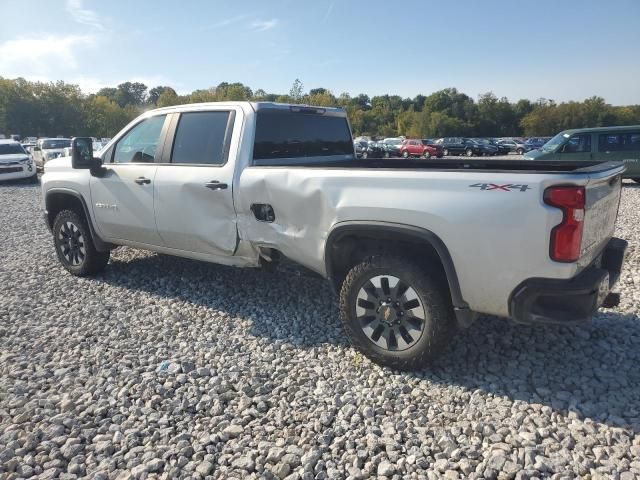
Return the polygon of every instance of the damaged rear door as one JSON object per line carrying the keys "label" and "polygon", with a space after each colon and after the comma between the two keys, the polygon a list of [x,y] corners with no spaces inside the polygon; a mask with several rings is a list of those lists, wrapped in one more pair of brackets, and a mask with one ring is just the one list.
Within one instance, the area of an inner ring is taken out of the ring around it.
{"label": "damaged rear door", "polygon": [[167,247],[184,251],[217,256],[230,256],[235,252],[237,241],[237,225],[232,193],[235,159],[235,154],[229,155],[236,120],[241,120],[242,110],[230,108],[187,111],[173,114],[163,153],[162,162],[158,164],[155,186],[155,217],[159,234]]}

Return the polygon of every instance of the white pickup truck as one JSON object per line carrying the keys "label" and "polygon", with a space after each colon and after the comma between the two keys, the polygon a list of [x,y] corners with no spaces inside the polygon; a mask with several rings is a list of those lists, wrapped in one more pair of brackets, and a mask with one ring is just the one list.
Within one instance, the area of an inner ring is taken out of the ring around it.
{"label": "white pickup truck", "polygon": [[148,111],[126,126],[94,159],[90,138],[74,138],[70,156],[46,162],[42,185],[46,222],[52,231],[56,253],[63,266],[75,276],[100,272],[108,263],[110,250],[121,245],[239,267],[275,267],[283,255],[327,278],[340,296],[340,313],[346,334],[356,348],[377,362],[401,369],[420,368],[444,349],[458,328],[467,327],[479,313],[509,317],[524,324],[587,322],[600,306],[613,306],[618,298],[610,290],[620,274],[627,242],[612,237],[621,191],[621,163],[466,160],[356,160],[350,128],[343,109],[267,103],[231,102],[184,105]]}

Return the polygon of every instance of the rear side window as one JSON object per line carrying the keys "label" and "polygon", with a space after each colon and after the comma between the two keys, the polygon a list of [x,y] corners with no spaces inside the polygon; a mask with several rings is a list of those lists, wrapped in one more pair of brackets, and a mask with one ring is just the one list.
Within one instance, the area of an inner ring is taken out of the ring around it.
{"label": "rear side window", "polygon": [[230,111],[205,111],[201,112],[191,112],[181,114],[175,136],[172,154],[171,163],[188,164],[221,165],[226,163],[226,151],[225,147],[230,115]]}
{"label": "rear side window", "polygon": [[[257,114],[253,159],[255,164],[262,165],[267,165],[271,163],[284,164],[304,164],[314,157],[341,156],[349,156],[353,158],[354,150],[350,132],[346,118],[326,115],[276,110],[260,110]],[[280,159],[297,159],[290,162],[273,161]]]}
{"label": "rear side window", "polygon": [[640,151],[640,131],[636,132],[622,133],[611,133],[599,135],[598,150],[601,151]]}

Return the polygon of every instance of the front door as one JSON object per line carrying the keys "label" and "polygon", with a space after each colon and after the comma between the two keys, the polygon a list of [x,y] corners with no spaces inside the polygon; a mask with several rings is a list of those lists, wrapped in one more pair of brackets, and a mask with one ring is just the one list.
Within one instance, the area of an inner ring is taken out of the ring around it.
{"label": "front door", "polygon": [[165,245],[178,250],[216,256],[230,256],[234,254],[237,243],[236,215],[233,203],[233,176],[242,115],[241,109],[224,109],[191,111],[175,115],[171,123],[162,161],[158,166],[155,184],[155,218],[159,233]]}
{"label": "front door", "polygon": [[587,161],[592,159],[592,133],[585,133],[583,134],[578,134],[572,135],[560,150],[560,159],[564,161],[578,161],[583,160]]}
{"label": "front door", "polygon": [[90,182],[93,211],[97,230],[105,240],[124,240],[144,244],[161,246],[162,242],[156,228],[154,216],[154,191],[158,166],[154,163],[159,152],[157,148],[160,144],[166,115],[158,115],[143,120],[131,128],[109,151],[104,159],[104,174],[98,177],[93,175]]}

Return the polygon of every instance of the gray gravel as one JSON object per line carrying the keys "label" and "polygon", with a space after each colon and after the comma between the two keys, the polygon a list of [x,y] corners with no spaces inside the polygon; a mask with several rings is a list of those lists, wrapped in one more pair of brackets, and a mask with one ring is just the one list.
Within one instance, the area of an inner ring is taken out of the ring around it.
{"label": "gray gravel", "polygon": [[433,368],[416,374],[396,373],[371,363],[348,347],[338,325],[336,300],[323,280],[290,270],[273,274],[211,265],[123,248],[116,251],[106,273],[91,279],[72,278],[58,264],[40,210],[39,187],[0,184],[0,478],[91,478],[100,479],[180,478],[362,479],[367,478],[618,478],[626,480],[640,476],[640,269],[640,188],[628,184],[624,189],[617,234],[631,242],[630,258],[621,280],[622,303],[619,308],[601,312],[588,328],[527,328],[494,318],[480,318]]}

